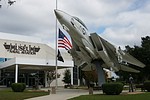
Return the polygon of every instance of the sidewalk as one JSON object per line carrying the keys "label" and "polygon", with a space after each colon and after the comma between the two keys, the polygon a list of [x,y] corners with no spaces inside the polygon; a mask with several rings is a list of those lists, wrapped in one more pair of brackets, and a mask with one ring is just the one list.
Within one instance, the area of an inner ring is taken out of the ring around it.
{"label": "sidewalk", "polygon": [[[88,90],[78,89],[69,89],[59,88],[56,90],[56,94],[52,94],[44,96],[38,97],[27,99],[25,100],[65,100],[75,97],[82,95],[86,95],[90,93],[89,92]],[[101,91],[95,91],[92,93],[96,94],[100,94],[103,92]]]}

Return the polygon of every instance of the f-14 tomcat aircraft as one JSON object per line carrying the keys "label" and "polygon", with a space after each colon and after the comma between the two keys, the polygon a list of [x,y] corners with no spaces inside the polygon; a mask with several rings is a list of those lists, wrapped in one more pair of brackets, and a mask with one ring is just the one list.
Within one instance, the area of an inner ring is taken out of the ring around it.
{"label": "f-14 tomcat aircraft", "polygon": [[[79,68],[80,66],[82,70],[85,71],[97,70],[98,76],[98,85],[100,86],[105,82],[105,78],[103,68],[109,69],[113,69],[115,71],[123,70],[124,71],[133,72],[138,73],[139,71],[131,67],[131,65],[135,65],[134,66],[143,68],[146,66],[141,62],[139,61],[135,58],[129,54],[124,52],[120,47],[118,48],[117,48],[113,45],[104,39],[100,36],[95,33],[89,33],[87,28],[83,22],[78,18],[70,15],[62,11],[58,10],[54,10],[55,12],[55,14],[58,20],[62,26],[64,30],[66,30],[69,34],[71,38],[72,42],[73,48],[69,51],[72,56],[75,63]],[[130,64],[130,68],[129,66]]]}

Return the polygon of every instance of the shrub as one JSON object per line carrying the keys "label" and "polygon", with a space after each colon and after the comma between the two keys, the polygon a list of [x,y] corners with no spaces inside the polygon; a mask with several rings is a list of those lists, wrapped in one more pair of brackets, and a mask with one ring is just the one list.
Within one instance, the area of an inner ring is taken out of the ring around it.
{"label": "shrub", "polygon": [[144,89],[148,91],[149,93],[150,91],[150,81],[145,81],[144,84]]}
{"label": "shrub", "polygon": [[64,88],[68,88],[69,86],[69,88],[73,88],[73,85],[64,85]]}
{"label": "shrub", "polygon": [[121,83],[113,82],[115,83],[106,83],[102,85],[103,94],[104,93],[106,93],[108,95],[118,95],[122,92],[123,88],[123,84]]}
{"label": "shrub", "polygon": [[25,90],[26,86],[26,84],[24,83],[12,83],[11,87],[14,92],[23,92]]}

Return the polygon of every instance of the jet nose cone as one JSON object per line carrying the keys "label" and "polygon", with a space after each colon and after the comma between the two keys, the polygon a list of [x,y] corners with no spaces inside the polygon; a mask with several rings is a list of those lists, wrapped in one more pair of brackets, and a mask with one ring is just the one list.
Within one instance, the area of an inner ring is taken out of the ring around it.
{"label": "jet nose cone", "polygon": [[61,19],[63,17],[61,13],[61,11],[55,9],[54,11],[57,18],[57,19]]}

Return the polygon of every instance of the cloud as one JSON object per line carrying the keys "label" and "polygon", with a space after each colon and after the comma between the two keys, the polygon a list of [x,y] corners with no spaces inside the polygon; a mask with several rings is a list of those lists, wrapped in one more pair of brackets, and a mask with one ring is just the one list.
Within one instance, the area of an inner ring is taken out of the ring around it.
{"label": "cloud", "polygon": [[146,22],[149,20],[150,20],[150,13],[144,12],[140,9],[136,9],[136,10],[127,11],[119,13],[114,20],[115,20],[112,25],[109,25],[105,30],[102,35],[107,38],[107,39],[112,41],[116,43],[115,44],[124,46],[127,45],[140,45],[141,43],[140,44],[141,40],[141,36],[142,37],[149,35],[150,24]]}
{"label": "cloud", "polygon": [[[79,17],[85,23],[88,28],[90,32],[97,32],[104,38],[113,43],[117,45],[121,45],[123,47],[126,45],[140,45],[140,38],[144,36],[149,35],[150,24],[148,23],[150,19],[150,1],[148,0],[93,0],[95,1],[87,0],[58,0],[58,9],[60,9],[70,14],[71,15]],[[17,0],[17,2],[12,6],[7,8],[7,7],[6,3],[0,10],[0,32],[6,32],[14,34],[20,34],[27,35],[35,37],[40,37],[46,43],[47,43],[53,47],[55,47],[55,22],[56,22],[54,13],[55,5],[56,0]],[[58,23],[59,27],[62,27],[59,25]]]}

